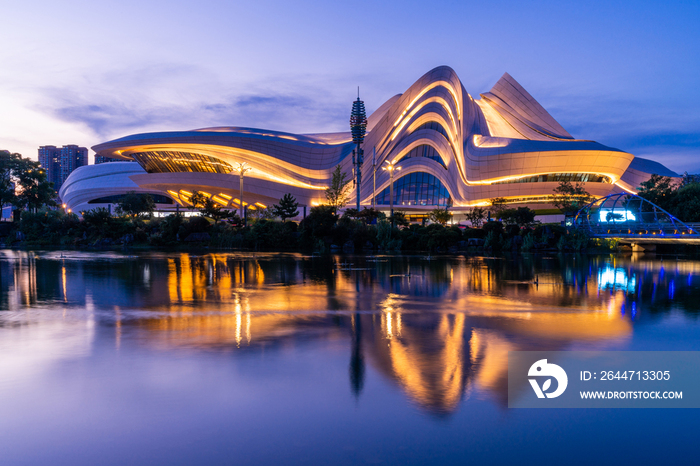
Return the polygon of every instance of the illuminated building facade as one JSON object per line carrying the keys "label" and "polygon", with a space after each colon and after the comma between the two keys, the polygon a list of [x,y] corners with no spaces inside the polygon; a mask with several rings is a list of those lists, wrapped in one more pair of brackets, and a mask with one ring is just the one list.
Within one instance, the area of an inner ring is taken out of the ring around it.
{"label": "illuminated building facade", "polygon": [[[662,165],[592,141],[574,138],[510,75],[504,74],[491,90],[474,99],[465,89],[454,71],[445,65],[428,72],[405,92],[389,99],[368,118],[363,147],[368,161],[371,153],[374,162],[362,165],[362,179],[371,181],[376,172],[376,183],[363,183],[359,192],[361,205],[388,207],[390,203],[390,173],[380,169],[387,163],[394,163],[394,206],[409,213],[424,213],[438,206],[458,211],[490,203],[490,198],[503,197],[511,204],[547,207],[554,189],[561,181],[582,182],[592,195],[601,196],[617,192],[633,192],[652,174],[678,176]],[[309,206],[325,202],[325,189],[329,185],[333,170],[339,165],[351,180],[353,142],[351,132],[303,135],[239,127],[215,127],[189,131],[136,134],[94,146],[97,155],[131,162],[128,169],[113,164],[98,174],[93,167],[85,167],[74,173],[60,192],[61,198],[75,211],[85,210],[90,202],[111,189],[110,194],[123,193],[125,184],[137,191],[162,193],[182,206],[188,206],[191,193],[201,190],[221,205],[239,209],[238,176],[233,170],[235,164],[246,163],[253,169],[246,174],[244,200],[253,208],[276,203],[286,192],[294,195],[301,204]],[[348,199],[355,199],[356,193],[353,187]],[[121,178],[111,172],[121,171]]]}

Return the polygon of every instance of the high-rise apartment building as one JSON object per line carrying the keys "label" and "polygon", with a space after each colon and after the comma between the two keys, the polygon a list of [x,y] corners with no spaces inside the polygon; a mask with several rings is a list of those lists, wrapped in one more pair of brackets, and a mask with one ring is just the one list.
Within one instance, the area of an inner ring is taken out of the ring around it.
{"label": "high-rise apartment building", "polygon": [[39,149],[39,162],[47,171],[47,179],[54,184],[54,188],[57,192],[63,183],[73,171],[77,168],[88,164],[88,152],[87,148],[74,145],[66,145],[60,148],[53,146],[41,146]]}
{"label": "high-rise apartment building", "polygon": [[60,185],[62,184],[61,171],[61,149],[51,145],[41,146],[38,151],[38,157],[40,165],[46,170],[48,181],[53,183],[56,190],[60,189]]}

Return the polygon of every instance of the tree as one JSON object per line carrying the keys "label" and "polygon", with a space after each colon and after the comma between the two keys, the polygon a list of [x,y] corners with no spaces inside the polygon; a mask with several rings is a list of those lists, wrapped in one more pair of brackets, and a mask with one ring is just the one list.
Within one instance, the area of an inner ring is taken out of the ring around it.
{"label": "tree", "polygon": [[347,217],[351,218],[356,219],[356,220],[360,218],[360,211],[359,211],[355,208],[349,208],[344,211],[343,216],[343,217]]}
{"label": "tree", "polygon": [[300,224],[300,228],[302,232],[302,242],[306,239],[307,246],[311,246],[316,241],[332,235],[333,228],[337,222],[337,216],[333,207],[329,205],[321,205],[312,207],[308,216],[304,218]]}
{"label": "tree", "polygon": [[521,227],[531,225],[534,221],[536,215],[534,210],[530,209],[527,207],[519,207],[516,209],[507,209],[503,210],[501,214],[501,218],[508,224],[513,224],[517,225]]}
{"label": "tree", "polygon": [[486,217],[486,210],[480,207],[475,207],[470,211],[465,214],[466,219],[470,222],[472,226],[479,228],[482,224]]}
{"label": "tree", "polygon": [[287,218],[291,218],[295,217],[299,215],[298,206],[299,205],[295,197],[290,193],[286,193],[280,200],[279,204],[272,206],[272,210],[275,216],[280,217],[284,223]]}
{"label": "tree", "polygon": [[16,162],[14,173],[17,181],[18,193],[15,199],[15,205],[35,212],[43,206],[56,206],[55,200],[56,193],[53,188],[53,184],[48,181],[45,170],[40,166],[39,162],[28,159],[19,158]]}
{"label": "tree", "polygon": [[338,165],[333,173],[330,187],[326,189],[326,197],[330,206],[332,206],[335,212],[347,204],[347,186],[350,180],[347,180],[347,176],[341,169],[340,165]]}
{"label": "tree", "polygon": [[213,219],[215,223],[223,219],[229,218],[237,214],[225,209],[224,210],[222,205],[216,204],[211,198],[205,198],[204,205],[200,212],[204,216],[209,217]]}
{"label": "tree", "polygon": [[223,219],[230,218],[236,214],[225,209],[203,193],[198,191],[195,191],[190,198],[190,203],[199,210],[202,216],[208,217],[213,219],[215,223]]}
{"label": "tree", "polygon": [[650,179],[640,184],[640,188],[638,194],[641,197],[661,207],[668,211],[673,201],[672,197],[677,187],[674,183],[673,179],[669,177],[652,174]]}
{"label": "tree", "polygon": [[209,198],[199,191],[194,191],[190,197],[190,202],[192,206],[193,207],[197,209],[202,209],[205,207],[205,203],[208,198],[209,200]]}
{"label": "tree", "polygon": [[507,202],[505,198],[501,197],[497,197],[490,200],[491,205],[489,210],[497,217],[500,217],[501,213],[506,207]]}
{"label": "tree", "polygon": [[[404,211],[394,211],[394,213],[393,218],[389,221],[393,220],[393,225],[398,226],[408,226],[409,222]],[[451,218],[451,213],[450,216]]]}
{"label": "tree", "polygon": [[15,190],[15,173],[18,167],[18,163],[21,159],[21,155],[16,153],[11,153],[8,151],[0,151],[0,213],[6,205],[15,204],[17,196]]}
{"label": "tree", "polygon": [[[365,208],[360,212],[358,214],[358,218],[363,220],[367,224],[371,224],[376,223],[377,220],[381,218],[385,218],[385,214],[378,209],[370,208]],[[401,212],[395,211],[394,218],[395,216],[395,221],[398,220],[397,213],[404,214]],[[405,214],[403,217],[405,221]]]}
{"label": "tree", "polygon": [[274,207],[271,206],[266,208],[257,208],[248,210],[248,216],[252,221],[257,222],[261,220],[274,220],[277,216],[274,211]]}
{"label": "tree", "polygon": [[[355,220],[360,220],[367,224],[372,224],[376,223],[376,220],[382,218],[386,218],[386,215],[382,212],[376,209],[372,208],[366,208],[366,207],[360,211],[355,208],[350,208],[346,209],[343,215],[343,218],[351,218]],[[398,219],[403,219],[407,224],[409,223],[405,220],[405,216],[402,211],[399,216],[396,215],[397,211],[394,216]]]}
{"label": "tree", "polygon": [[690,183],[673,192],[671,197],[672,205],[670,202],[669,208],[662,206],[661,207],[668,211],[682,221],[687,222],[696,222],[700,221],[700,183]]}
{"label": "tree", "polygon": [[121,199],[118,203],[117,210],[118,213],[127,215],[131,217],[151,216],[155,208],[155,203],[151,195],[147,193],[137,193],[133,191],[128,191]]}
{"label": "tree", "polygon": [[431,211],[429,215],[429,219],[434,222],[443,225],[443,226],[452,218],[453,214],[449,212],[447,208],[440,208],[438,207]]}
{"label": "tree", "polygon": [[566,214],[572,214],[577,212],[584,206],[592,201],[593,197],[586,191],[584,185],[581,183],[576,183],[575,187],[569,181],[563,181],[553,190],[555,194],[553,197],[552,204]]}
{"label": "tree", "polygon": [[96,234],[100,236],[107,236],[111,228],[113,220],[112,221],[112,216],[108,209],[102,207],[81,212],[83,219],[83,224],[85,228],[91,235]]}

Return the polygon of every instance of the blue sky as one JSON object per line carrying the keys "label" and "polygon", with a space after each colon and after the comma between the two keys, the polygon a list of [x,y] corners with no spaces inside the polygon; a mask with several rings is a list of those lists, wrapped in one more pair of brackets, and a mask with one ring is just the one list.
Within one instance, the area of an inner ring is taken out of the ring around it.
{"label": "blue sky", "polygon": [[700,172],[700,37],[700,1],[478,2],[459,1],[403,2],[219,1],[76,1],[0,0],[3,34],[0,49],[0,148],[36,158],[38,145],[75,143],[88,146],[137,132],[190,129],[220,125],[248,126],[295,132],[347,131],[351,103],[359,86],[369,112],[409,86],[423,74],[437,65],[449,65],[458,73],[466,89],[475,96],[490,89],[504,72],[509,72],[575,137],[589,139],[661,162],[676,171]]}

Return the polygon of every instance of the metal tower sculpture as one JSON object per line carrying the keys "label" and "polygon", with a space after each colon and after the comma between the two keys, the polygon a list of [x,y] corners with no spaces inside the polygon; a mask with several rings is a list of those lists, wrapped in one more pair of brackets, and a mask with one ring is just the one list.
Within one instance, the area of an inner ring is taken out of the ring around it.
{"label": "metal tower sculpture", "polygon": [[364,102],[360,99],[358,86],[358,98],[353,104],[350,120],[350,125],[353,141],[357,146],[356,150],[353,150],[353,163],[356,186],[357,200],[356,207],[359,212],[360,208],[361,169],[363,162],[363,151],[360,146],[364,140],[366,133],[367,120],[365,111]]}

